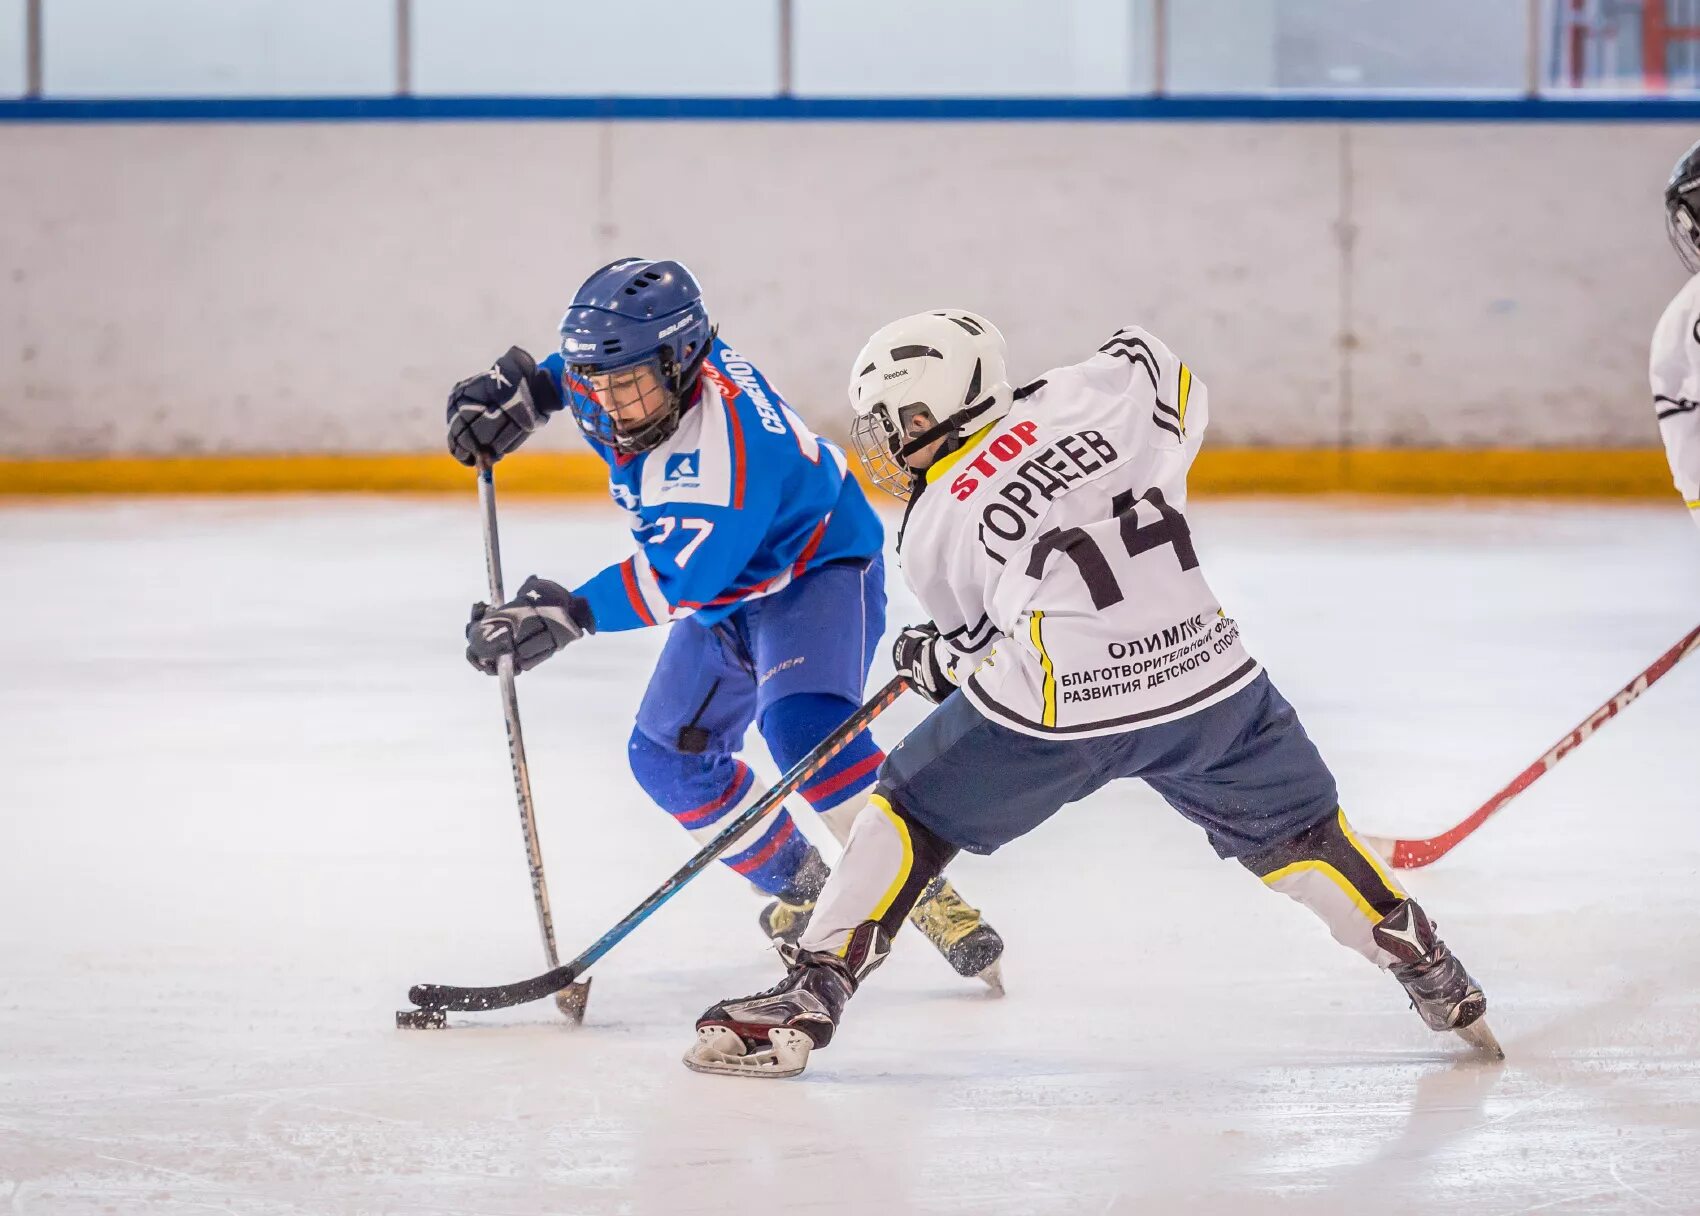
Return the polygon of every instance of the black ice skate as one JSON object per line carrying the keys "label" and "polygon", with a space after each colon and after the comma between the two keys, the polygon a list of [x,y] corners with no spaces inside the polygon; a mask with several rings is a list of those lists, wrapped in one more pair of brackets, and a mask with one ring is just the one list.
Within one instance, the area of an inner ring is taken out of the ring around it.
{"label": "black ice skate", "polygon": [[909,916],[909,921],[931,941],[959,975],[979,978],[1000,997],[1004,991],[1001,974],[1001,958],[1004,948],[1003,939],[978,910],[964,901],[948,880],[940,876],[927,885]]}
{"label": "black ice skate", "polygon": [[863,977],[883,961],[890,947],[885,932],[871,920],[857,927],[842,958],[831,952],[791,951],[792,962],[785,978],[772,988],[752,996],[720,1002],[708,1009],[697,1021],[696,1042],[683,1058],[687,1067],[702,1073],[755,1077],[790,1077],[804,1071],[811,1051],[829,1045],[844,1007]]}
{"label": "black ice skate", "polygon": [[816,848],[811,847],[784,889],[759,914],[759,923],[764,933],[773,941],[793,946],[798,942],[807,926],[819,895],[830,873]]}
{"label": "black ice skate", "polygon": [[1487,1006],[1485,995],[1460,962],[1438,938],[1430,921],[1415,900],[1405,899],[1372,928],[1376,943],[1399,959],[1389,970],[1400,981],[1425,1024],[1435,1031],[1453,1031],[1479,1051],[1497,1060],[1505,1055],[1484,1017]]}

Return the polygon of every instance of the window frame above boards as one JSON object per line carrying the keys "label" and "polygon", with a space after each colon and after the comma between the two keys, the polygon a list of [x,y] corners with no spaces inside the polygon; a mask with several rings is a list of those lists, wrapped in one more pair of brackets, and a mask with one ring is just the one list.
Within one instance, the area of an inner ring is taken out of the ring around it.
{"label": "window frame above boards", "polygon": [[713,101],[761,117],[1188,117],[1190,101],[1203,116],[1256,117],[1269,97],[1296,101],[1283,117],[1316,109],[1315,97],[1352,99],[1372,118],[1396,97],[1398,118],[1430,101],[1531,100],[1584,96],[1612,102],[1700,95],[1700,25],[1679,22],[1656,0],[1636,20],[1595,20],[1590,6],[1623,0],[1435,0],[1418,8],[1348,0],[1054,0],[720,0],[707,21],[698,0],[656,0],[591,10],[550,0],[164,0],[0,0],[0,99],[139,103],[167,99],[197,103],[292,99],[314,116],[346,116],[352,99],[427,98],[438,105],[368,109],[386,116],[472,116],[478,99],[515,118],[528,100],[554,117],[573,104],[612,107],[608,116],[706,116]]}

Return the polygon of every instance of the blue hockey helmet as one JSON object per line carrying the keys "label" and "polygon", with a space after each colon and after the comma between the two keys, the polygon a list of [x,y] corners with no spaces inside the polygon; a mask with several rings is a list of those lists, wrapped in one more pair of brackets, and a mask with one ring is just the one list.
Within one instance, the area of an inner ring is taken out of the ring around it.
{"label": "blue hockey helmet", "polygon": [[565,396],[580,428],[594,440],[625,454],[653,449],[674,432],[684,409],[695,399],[703,363],[714,337],[696,277],[678,261],[622,258],[594,272],[579,289],[560,324],[561,350],[566,365]]}

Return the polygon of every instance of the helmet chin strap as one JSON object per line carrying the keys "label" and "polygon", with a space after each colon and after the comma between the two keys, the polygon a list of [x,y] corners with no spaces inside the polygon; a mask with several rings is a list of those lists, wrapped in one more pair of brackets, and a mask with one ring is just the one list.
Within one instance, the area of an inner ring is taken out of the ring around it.
{"label": "helmet chin strap", "polygon": [[899,463],[906,463],[907,458],[943,436],[956,431],[991,408],[996,400],[989,395],[979,403],[958,412],[911,438],[901,446],[895,454]]}

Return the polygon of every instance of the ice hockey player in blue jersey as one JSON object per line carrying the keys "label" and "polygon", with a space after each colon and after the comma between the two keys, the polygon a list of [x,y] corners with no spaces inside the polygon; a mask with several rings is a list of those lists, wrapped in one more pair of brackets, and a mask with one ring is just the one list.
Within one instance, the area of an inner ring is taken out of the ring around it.
{"label": "ice hockey player in blue jersey", "polygon": [[[836,445],[815,436],[754,365],[716,335],[694,276],[679,262],[625,258],[594,272],[579,290],[560,324],[561,349],[539,363],[517,346],[453,390],[448,403],[449,451],[465,465],[498,460],[564,408],[608,467],[610,496],[627,513],[637,552],[570,589],[533,575],[508,604],[476,607],[466,631],[468,661],[491,674],[504,653],[524,672],[583,635],[669,624],[669,635],[639,708],[627,750],[632,772],[649,796],[697,838],[706,842],[767,791],[738,753],[753,722],[781,770],[790,768],[855,712],[885,623],[883,529]],[[805,926],[828,869],[783,808],[777,808],[743,834],[721,859],[773,899],[761,912],[762,929],[775,939],[794,943]],[[995,987],[1002,940],[942,879],[918,905],[912,919],[963,976],[982,975]],[[800,792],[841,841],[885,757],[865,730]]]}

